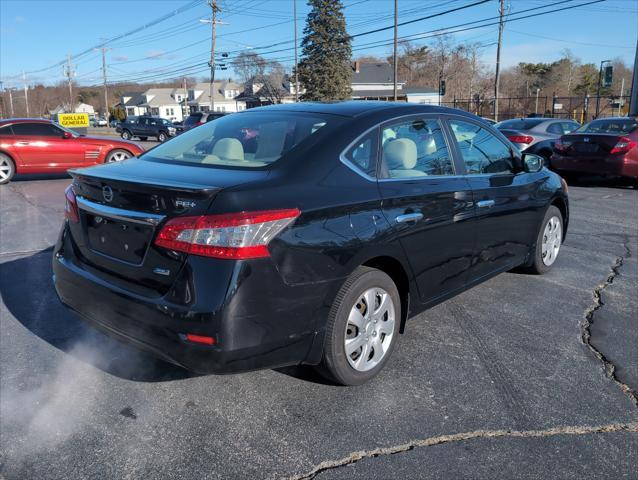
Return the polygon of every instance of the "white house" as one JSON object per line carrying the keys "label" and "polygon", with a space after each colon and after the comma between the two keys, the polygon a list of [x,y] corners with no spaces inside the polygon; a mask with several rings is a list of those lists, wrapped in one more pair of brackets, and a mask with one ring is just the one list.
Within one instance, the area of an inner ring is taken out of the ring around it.
{"label": "white house", "polygon": [[143,93],[145,100],[139,107],[146,109],[146,113],[173,121],[180,121],[184,120],[182,106],[185,95],[184,89],[166,88],[152,88]]}
{"label": "white house", "polygon": [[[237,98],[243,91],[243,87],[235,82],[227,81],[214,82],[213,89],[213,98],[215,111],[222,112],[237,112],[246,109],[246,102]],[[188,89],[188,103],[191,112],[200,111],[205,112],[209,111],[211,107],[210,92],[210,83],[198,83]]]}
{"label": "white house", "polygon": [[88,104],[82,103],[80,102],[70,109],[68,104],[59,105],[54,109],[50,111],[50,115],[55,115],[61,113],[87,113],[91,116],[95,116],[95,111],[93,106]]}
{"label": "white house", "polygon": [[[393,69],[391,65],[387,63],[364,63],[356,61],[353,66],[353,77],[351,86],[353,99],[372,100],[393,100],[394,96]],[[428,104],[439,104],[439,95],[437,90],[421,87],[408,87],[405,81],[397,79],[397,100],[413,103]]]}

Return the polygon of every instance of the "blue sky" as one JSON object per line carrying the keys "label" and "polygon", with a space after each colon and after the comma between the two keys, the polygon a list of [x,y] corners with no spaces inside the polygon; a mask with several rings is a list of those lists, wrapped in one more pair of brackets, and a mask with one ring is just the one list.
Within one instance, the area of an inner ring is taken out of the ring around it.
{"label": "blue sky", "polygon": [[[169,19],[108,44],[107,59],[109,80],[132,80],[140,82],[185,74],[204,76],[210,48],[210,26],[198,21],[211,13],[204,0],[0,0],[0,78],[6,86],[22,86],[21,71],[28,72],[28,83],[54,83],[64,79],[62,66],[58,65],[71,53],[78,81],[85,85],[101,83],[101,53],[90,49],[102,41],[133,30],[167,14]],[[552,62],[566,47],[585,62],[597,63],[603,60],[619,57],[629,64],[633,63],[638,27],[638,0],[609,0],[533,18],[508,22],[505,27],[502,60],[506,67],[520,62]],[[289,66],[293,64],[293,43],[292,0],[219,0],[223,24],[218,27],[217,49],[231,56],[246,48]],[[392,25],[393,0],[344,0],[349,31],[351,35]],[[491,0],[484,4],[400,27],[399,36],[429,32],[498,15],[498,0]],[[478,0],[399,0],[399,22],[417,18],[473,3]],[[483,61],[493,69],[497,26],[492,25],[452,34],[454,41],[480,42]],[[355,38],[353,45],[355,55],[389,55],[392,47],[381,43],[392,40],[392,29]],[[592,0],[571,0],[552,7],[558,0],[508,0],[511,14],[542,6],[547,8],[527,13],[578,5]],[[305,1],[297,0],[298,29],[300,38],[308,8]],[[428,38],[417,38],[415,44],[428,43]],[[217,73],[222,78],[232,74],[231,70]]]}

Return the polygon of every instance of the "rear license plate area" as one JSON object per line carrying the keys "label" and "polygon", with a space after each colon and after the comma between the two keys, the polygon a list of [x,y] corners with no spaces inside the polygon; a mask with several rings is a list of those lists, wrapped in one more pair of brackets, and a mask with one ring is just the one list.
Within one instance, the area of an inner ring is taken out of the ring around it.
{"label": "rear license plate area", "polygon": [[599,145],[595,144],[580,143],[575,145],[575,150],[579,152],[588,153],[593,153],[598,152]]}
{"label": "rear license plate area", "polygon": [[122,221],[96,215],[89,214],[86,216],[88,241],[91,249],[96,252],[119,260],[134,264],[141,264],[143,260],[153,233],[153,227],[135,223]]}

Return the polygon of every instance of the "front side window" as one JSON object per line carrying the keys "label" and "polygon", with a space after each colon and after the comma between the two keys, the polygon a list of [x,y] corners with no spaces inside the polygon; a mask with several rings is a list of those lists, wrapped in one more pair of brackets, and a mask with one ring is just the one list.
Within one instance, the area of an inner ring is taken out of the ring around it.
{"label": "front side window", "polygon": [[436,119],[412,119],[388,126],[383,128],[381,133],[382,149],[382,173],[390,178],[421,177],[431,176],[454,175],[454,169],[440,124]]}
{"label": "front side window", "polygon": [[45,123],[17,123],[12,125],[12,129],[15,135],[22,136],[28,136],[61,137],[63,132],[51,124]]}
{"label": "front side window", "polygon": [[377,142],[378,130],[374,129],[356,142],[344,155],[344,156],[350,163],[369,176],[373,177],[376,175],[377,159]]}
{"label": "front side window", "polygon": [[450,126],[465,165],[468,174],[507,174],[514,172],[512,154],[509,148],[495,136],[485,129],[473,123],[457,120],[450,120]]}
{"label": "front side window", "polygon": [[267,166],[277,161],[290,150],[325,128],[329,124],[341,124],[340,120],[334,117],[310,114],[268,113],[256,112],[244,114],[224,116],[195,129],[191,129],[167,143],[158,146],[144,155],[143,160],[153,161],[247,168],[254,168]]}

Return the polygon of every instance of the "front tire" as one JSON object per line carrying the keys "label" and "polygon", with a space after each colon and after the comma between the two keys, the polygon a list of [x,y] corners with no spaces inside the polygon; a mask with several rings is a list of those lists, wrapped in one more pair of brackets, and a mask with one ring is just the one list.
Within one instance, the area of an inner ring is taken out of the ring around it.
{"label": "front tire", "polygon": [[369,380],[378,374],[387,362],[395,346],[399,332],[401,317],[401,305],[399,293],[395,284],[389,276],[380,270],[367,267],[358,267],[340,289],[334,302],[327,321],[322,362],[317,368],[323,376],[341,385],[359,385]]}
{"label": "front tire", "polygon": [[157,138],[160,143],[166,142],[167,136],[164,132],[160,132]]}
{"label": "front tire", "polygon": [[121,135],[121,138],[125,140],[129,140],[132,138],[132,134],[128,130],[124,130]]}
{"label": "front tire", "polygon": [[562,214],[558,208],[552,205],[548,209],[545,215],[538,234],[532,262],[525,270],[535,274],[543,274],[548,272],[552,268],[559,253],[563,238],[563,234],[564,222]]}
{"label": "front tire", "polygon": [[8,155],[0,153],[0,185],[4,184],[9,183],[15,174],[15,165],[12,159]]}

